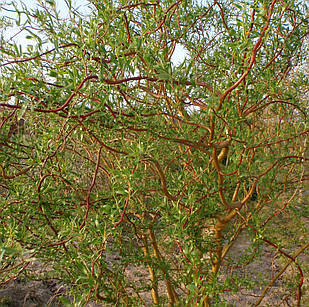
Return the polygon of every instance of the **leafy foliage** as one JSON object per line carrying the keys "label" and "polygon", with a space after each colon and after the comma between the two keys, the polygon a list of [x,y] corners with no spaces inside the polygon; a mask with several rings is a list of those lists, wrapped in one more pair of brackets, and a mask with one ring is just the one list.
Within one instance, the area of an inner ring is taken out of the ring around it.
{"label": "leafy foliage", "polygon": [[[282,252],[276,241],[270,241],[264,234],[275,212],[273,205],[283,192],[291,195],[285,206],[292,205],[302,182],[309,177],[305,170],[308,102],[303,94],[308,88],[308,80],[302,73],[306,57],[307,9],[304,4],[291,1],[209,1],[197,4],[193,1],[89,1],[86,13],[67,0],[68,18],[60,16],[54,1],[41,2],[37,8],[30,10],[24,5],[3,6],[16,12],[15,23],[35,44],[20,48],[14,41],[1,37],[1,120],[0,181],[1,279],[4,283],[24,271],[33,258],[54,264],[53,276],[70,285],[74,300],[84,303],[93,298],[111,305],[137,306],[145,304],[142,293],[151,291],[154,304],[211,306],[229,285],[235,289],[251,281],[237,280],[222,282],[218,276],[231,247],[241,232],[247,228],[256,244],[266,243]],[[131,267],[149,270],[149,279],[138,282],[128,274]],[[177,65],[173,63],[173,55],[181,45],[187,52],[185,61]],[[164,283],[167,296],[159,292],[158,287]],[[266,208],[269,216],[262,220],[260,212]],[[300,290],[295,300],[300,304],[301,296]],[[3,16],[3,25],[10,21]]]}

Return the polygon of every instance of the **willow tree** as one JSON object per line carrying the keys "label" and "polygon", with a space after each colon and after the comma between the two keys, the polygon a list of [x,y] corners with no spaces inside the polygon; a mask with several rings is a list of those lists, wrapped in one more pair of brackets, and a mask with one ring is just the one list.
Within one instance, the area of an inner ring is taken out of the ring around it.
{"label": "willow tree", "polygon": [[[307,54],[308,9],[298,1],[213,1],[165,0],[159,1],[89,0],[86,7],[75,7],[67,0],[65,12],[60,12],[53,1],[40,1],[33,10],[22,4],[3,5],[2,30],[12,26],[17,35],[11,38],[2,31],[1,52],[1,141],[0,158],[1,210],[1,282],[5,283],[26,272],[34,260],[53,265],[49,276],[69,285],[71,299],[83,303],[94,299],[111,306],[133,306],[154,304],[176,306],[209,306],[223,300],[220,295],[226,291],[237,291],[249,281],[222,273],[228,262],[230,252],[240,234],[246,230],[251,239],[254,252],[247,251],[246,255],[252,260],[262,245],[269,245],[299,270],[299,276],[291,294],[299,307],[304,273],[295,258],[309,245],[304,244],[295,256],[265,234],[277,214],[293,206],[302,183],[306,178],[305,165],[308,101],[304,98],[308,83],[303,67]],[[181,49],[186,58],[178,64],[173,59]],[[32,44],[20,46],[16,40],[19,34]],[[257,307],[274,281],[269,280],[269,284],[257,300]],[[277,201],[283,194],[285,199],[284,203]],[[137,270],[143,278],[134,275]]]}

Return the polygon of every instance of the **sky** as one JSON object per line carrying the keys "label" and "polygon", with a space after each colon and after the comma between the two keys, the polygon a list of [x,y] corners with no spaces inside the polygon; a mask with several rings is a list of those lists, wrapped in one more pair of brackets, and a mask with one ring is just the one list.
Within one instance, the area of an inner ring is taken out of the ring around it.
{"label": "sky", "polygon": [[[178,65],[182,63],[186,56],[186,51],[183,46],[178,44],[175,50],[171,60],[174,65]],[[65,5],[65,0],[56,0],[56,6],[57,10],[63,18],[67,17],[68,11],[66,3]],[[14,39],[15,42],[24,46],[33,44],[32,40],[25,39],[28,33],[24,32],[17,35]],[[72,5],[75,7],[79,7],[81,11],[85,12],[89,3],[87,0],[72,0]],[[28,8],[35,8],[38,2],[37,0],[23,0],[23,2]],[[18,29],[13,27],[9,29],[9,30],[5,32],[5,38],[9,38],[15,35],[18,31]],[[41,0],[42,2],[46,2],[46,0]],[[0,14],[4,15],[4,11]]]}

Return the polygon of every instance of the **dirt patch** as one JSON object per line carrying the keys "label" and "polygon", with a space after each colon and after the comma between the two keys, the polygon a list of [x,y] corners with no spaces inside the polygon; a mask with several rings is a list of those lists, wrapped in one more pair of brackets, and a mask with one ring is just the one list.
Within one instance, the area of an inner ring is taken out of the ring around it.
{"label": "dirt patch", "polygon": [[[222,303],[225,302],[227,306],[243,307],[252,306],[258,299],[267,283],[279,272],[283,265],[276,252],[267,247],[264,247],[261,256],[255,259],[250,263],[242,268],[229,266],[229,263],[236,263],[246,250],[250,249],[250,241],[247,234],[243,233],[239,237],[236,243],[231,250],[231,255],[224,265],[223,274],[219,279],[223,282],[227,277],[232,279],[245,277],[251,283],[247,285],[254,288],[249,290],[245,288],[239,289],[235,294],[232,291],[226,292],[222,295]],[[55,280],[24,281],[19,279],[15,279],[1,288],[0,289],[0,307],[40,307],[44,306],[53,307],[60,307],[62,306],[58,299],[59,295],[65,295],[68,289]],[[296,306],[296,299],[295,287],[288,291],[285,284],[287,278],[291,278],[298,272],[291,266],[275,283],[263,300],[260,306]],[[135,280],[137,287],[140,282],[146,282],[150,276],[145,268],[128,267],[125,273],[129,279]],[[146,306],[151,306],[151,293],[146,291],[139,293]],[[303,301],[308,303],[308,277],[305,277],[303,288]],[[308,255],[303,254],[300,258],[300,263],[309,263]],[[102,307],[106,305],[93,302],[90,302],[86,307]],[[159,291],[161,295],[166,296],[164,284],[159,284]]]}
{"label": "dirt patch", "polygon": [[60,305],[57,299],[58,296],[63,293],[61,290],[61,286],[54,281],[30,281],[26,282],[16,279],[1,288],[0,293],[0,306],[3,307],[33,307],[46,306],[55,307]]}
{"label": "dirt patch", "polygon": [[[281,257],[276,249],[265,244],[260,247],[260,256],[250,257],[254,255],[251,249],[252,245],[248,233],[244,231],[237,239],[230,251],[229,256],[225,259],[219,279],[221,283],[229,279],[231,287],[221,295],[222,302],[213,306],[244,307],[253,306],[260,296],[267,285],[287,262],[287,258]],[[58,296],[67,296],[68,289],[57,280],[50,279],[46,280],[41,279],[29,281],[18,278],[0,287],[0,307],[62,307]],[[295,264],[291,264],[287,269],[275,282],[273,286],[265,296],[260,306],[281,306],[285,307],[296,306],[296,293],[299,280],[298,271]],[[289,216],[278,216],[272,227],[280,234],[285,234],[285,240],[291,240],[288,246],[289,254],[296,251],[304,242],[308,242],[308,231],[300,232],[295,233],[295,229],[290,233],[291,227],[297,227],[293,224],[289,225]],[[297,258],[297,262],[304,268],[304,279],[302,289],[302,306],[309,306],[309,283],[308,276],[309,252],[307,250]],[[137,287],[142,283],[150,283],[148,270],[143,267],[128,266],[124,273],[129,280],[133,280]],[[38,263],[32,263],[30,269],[38,276],[47,276],[52,267],[44,267]],[[150,291],[138,293],[146,306],[152,306],[152,301]],[[248,281],[247,285],[233,290],[233,280],[240,279]],[[308,199],[304,197],[306,201],[295,207],[295,211],[308,211]],[[164,283],[160,282],[158,286],[160,295],[166,297],[166,289]],[[301,221],[308,230],[309,220],[307,214],[302,214]],[[102,307],[107,305],[91,302],[85,307]],[[107,258],[111,263],[118,260],[111,257]],[[132,295],[137,295],[131,288]],[[283,233],[284,229],[288,232]]]}
{"label": "dirt patch", "polygon": [[[256,303],[267,285],[279,272],[283,266],[283,262],[278,253],[274,248],[264,246],[261,251],[261,255],[255,258],[248,264],[244,260],[244,264],[236,267],[232,265],[230,267],[227,263],[236,263],[250,248],[250,242],[246,233],[242,233],[239,237],[236,244],[232,248],[230,255],[223,268],[223,274],[220,278],[223,280],[227,278],[234,279],[243,278],[251,283],[247,283],[251,288],[247,290],[245,285],[235,293],[231,291],[223,294],[221,298],[227,302],[227,306],[243,307],[252,306]],[[260,304],[260,306],[296,306],[296,293],[295,284],[291,285],[289,290],[287,287],[287,280],[294,280],[297,274],[296,268],[292,265],[276,280]],[[308,293],[308,277],[305,277],[303,287],[303,302]],[[299,260],[300,264],[308,263],[308,255],[302,255]]]}

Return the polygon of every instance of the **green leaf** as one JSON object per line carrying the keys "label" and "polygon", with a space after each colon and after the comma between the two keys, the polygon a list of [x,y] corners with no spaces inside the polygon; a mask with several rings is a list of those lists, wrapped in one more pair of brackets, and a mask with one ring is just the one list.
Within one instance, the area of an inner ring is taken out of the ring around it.
{"label": "green leaf", "polygon": [[171,80],[172,78],[170,74],[166,73],[161,73],[157,74],[158,79],[161,80]]}

